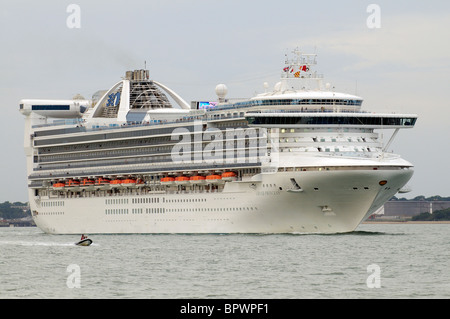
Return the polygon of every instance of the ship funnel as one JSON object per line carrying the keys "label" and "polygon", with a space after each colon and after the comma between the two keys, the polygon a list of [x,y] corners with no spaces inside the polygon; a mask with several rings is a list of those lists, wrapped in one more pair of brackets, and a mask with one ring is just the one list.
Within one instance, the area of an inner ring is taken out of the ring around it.
{"label": "ship funnel", "polygon": [[126,71],[125,78],[126,80],[135,81],[148,81],[149,79],[149,70],[145,70],[141,69],[142,70]]}

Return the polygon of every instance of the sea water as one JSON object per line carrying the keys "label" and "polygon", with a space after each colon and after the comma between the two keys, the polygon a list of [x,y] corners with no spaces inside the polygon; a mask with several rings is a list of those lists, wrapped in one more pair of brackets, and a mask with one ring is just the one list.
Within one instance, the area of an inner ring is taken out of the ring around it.
{"label": "sea water", "polygon": [[450,298],[450,224],[362,224],[356,231],[346,234],[323,235],[311,234],[221,234],[190,235],[186,234],[134,235],[91,235],[94,244],[86,248],[73,244],[80,239],[78,235],[49,235],[36,228],[0,228],[0,298],[106,298],[219,299],[262,298],[266,299],[357,298]]}

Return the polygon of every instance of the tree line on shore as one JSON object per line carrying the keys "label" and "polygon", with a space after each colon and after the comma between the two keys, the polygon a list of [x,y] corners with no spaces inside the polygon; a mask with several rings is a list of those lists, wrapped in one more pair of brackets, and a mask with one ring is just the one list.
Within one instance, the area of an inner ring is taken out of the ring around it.
{"label": "tree line on shore", "polygon": [[442,197],[438,195],[430,196],[431,197],[426,197],[422,195],[419,195],[412,199],[400,198],[396,198],[398,197],[394,196],[389,200],[400,201],[450,201],[450,197]]}
{"label": "tree line on shore", "polygon": [[450,220],[450,208],[435,211],[431,214],[428,212],[424,212],[418,215],[412,217],[413,222],[414,221],[446,221]]}
{"label": "tree line on shore", "polygon": [[28,205],[28,203],[18,202],[10,203],[9,201],[5,201],[7,202],[0,203],[0,219],[4,219],[6,220],[11,219],[15,219],[27,217],[31,215]]}

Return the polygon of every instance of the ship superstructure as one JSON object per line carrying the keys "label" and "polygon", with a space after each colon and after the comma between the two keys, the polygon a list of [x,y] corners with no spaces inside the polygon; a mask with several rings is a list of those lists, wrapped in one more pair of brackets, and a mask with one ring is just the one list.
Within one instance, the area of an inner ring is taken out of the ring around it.
{"label": "ship superstructure", "polygon": [[[71,100],[20,100],[20,110],[25,116],[25,150],[27,161],[30,206],[36,226],[49,233],[210,233],[327,233],[352,231],[405,185],[413,174],[413,165],[387,150],[400,128],[413,128],[417,118],[415,114],[373,113],[362,111],[362,97],[334,92],[313,69],[316,63],[316,55],[302,54],[295,49],[293,60],[286,59],[280,82],[272,90],[246,100],[232,101],[226,98],[227,88],[222,84],[216,87],[217,101],[194,101],[189,104],[168,87],[150,79],[148,70],[127,71],[123,79],[107,90],[96,93],[91,101],[78,97]],[[383,129],[393,129],[392,138],[385,145],[377,131]]]}

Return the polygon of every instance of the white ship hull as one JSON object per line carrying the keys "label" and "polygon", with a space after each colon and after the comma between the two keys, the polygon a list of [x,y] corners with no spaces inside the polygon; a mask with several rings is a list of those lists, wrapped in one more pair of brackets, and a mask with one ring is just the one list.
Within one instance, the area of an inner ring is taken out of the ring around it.
{"label": "white ship hull", "polygon": [[[226,85],[216,86],[217,102],[192,101],[190,105],[169,88],[149,78],[149,70],[127,71],[125,77],[103,93],[95,93],[92,100],[20,100],[19,108],[25,119],[24,147],[27,163],[30,208],[36,225],[46,232],[56,234],[144,233],[337,233],[353,231],[361,222],[375,212],[407,183],[413,173],[412,164],[387,151],[399,129],[412,129],[417,119],[415,114],[371,113],[361,110],[362,97],[331,91],[329,85],[322,86],[322,77],[310,68],[316,64],[315,56],[294,50],[295,60],[286,59],[280,82],[273,89],[247,100],[231,101],[226,98]],[[386,145],[376,130],[394,130]],[[178,104],[179,108],[174,108],[167,95]]]}
{"label": "white ship hull", "polygon": [[[366,170],[299,172],[289,172],[261,175],[261,181],[233,182],[227,183],[225,191],[218,193],[152,194],[142,196],[118,196],[91,198],[73,198],[57,200],[56,206],[43,207],[43,202],[49,201],[55,202],[55,199],[43,199],[38,203],[32,203],[32,209],[40,212],[33,216],[36,225],[44,231],[52,234],[109,233],[337,233],[353,231],[362,221],[378,209],[408,181],[413,173],[411,169],[396,169],[394,170]],[[303,191],[293,191],[289,179],[294,178],[304,185]],[[387,185],[379,185],[380,180],[389,180]]]}

